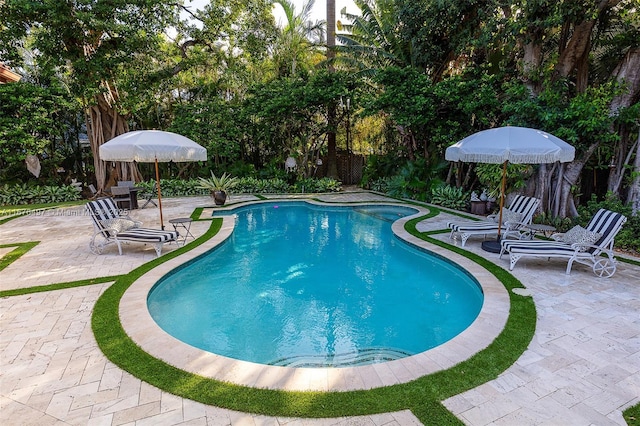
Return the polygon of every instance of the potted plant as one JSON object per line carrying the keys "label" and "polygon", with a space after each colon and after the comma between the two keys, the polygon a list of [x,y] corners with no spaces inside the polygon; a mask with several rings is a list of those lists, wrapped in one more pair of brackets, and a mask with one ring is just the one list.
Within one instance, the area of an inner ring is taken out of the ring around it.
{"label": "potted plant", "polygon": [[209,190],[210,194],[214,199],[215,205],[224,205],[228,194],[238,183],[238,178],[234,177],[225,173],[219,177],[216,177],[211,171],[211,178],[206,178],[198,177],[199,184],[197,188]]}

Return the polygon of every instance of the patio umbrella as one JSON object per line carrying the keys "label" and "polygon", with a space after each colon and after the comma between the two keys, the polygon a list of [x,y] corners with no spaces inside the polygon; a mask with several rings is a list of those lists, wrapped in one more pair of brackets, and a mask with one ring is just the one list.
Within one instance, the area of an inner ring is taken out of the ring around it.
{"label": "patio umbrella", "polygon": [[160,215],[161,228],[164,229],[159,171],[158,162],[183,162],[206,161],[207,157],[206,149],[193,141],[181,135],[170,132],[154,130],[141,130],[139,131],[132,131],[118,136],[108,141],[99,147],[99,154],[102,160],[108,161],[137,162],[154,162]]}
{"label": "patio umbrella", "polygon": [[498,231],[498,242],[483,242],[483,249],[489,251],[500,252],[499,246],[502,218],[502,210],[504,205],[506,178],[506,167],[509,162],[516,164],[535,164],[573,161],[576,149],[564,141],[549,133],[537,129],[507,126],[480,131],[465,138],[446,149],[445,156],[446,160],[453,161],[499,164],[503,164]]}

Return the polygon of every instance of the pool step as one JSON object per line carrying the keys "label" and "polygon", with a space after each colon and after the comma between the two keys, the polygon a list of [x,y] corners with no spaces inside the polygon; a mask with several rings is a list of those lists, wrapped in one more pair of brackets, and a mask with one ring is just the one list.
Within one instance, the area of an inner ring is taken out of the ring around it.
{"label": "pool step", "polygon": [[353,210],[356,212],[374,217],[381,220],[391,223],[403,217],[414,214],[418,211],[409,207],[387,206],[369,206],[365,207],[355,207]]}
{"label": "pool step", "polygon": [[300,355],[283,358],[277,360],[269,363],[270,365],[300,368],[345,367],[350,367],[366,365],[390,361],[413,355],[412,353],[400,350],[388,348],[366,348],[356,351],[347,353],[330,355]]}

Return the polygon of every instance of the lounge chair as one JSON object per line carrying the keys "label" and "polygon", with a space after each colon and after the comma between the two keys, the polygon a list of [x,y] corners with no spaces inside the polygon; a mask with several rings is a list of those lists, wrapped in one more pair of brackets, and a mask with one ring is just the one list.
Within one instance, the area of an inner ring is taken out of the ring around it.
{"label": "lounge chair", "polygon": [[[507,209],[503,209],[503,223],[501,229],[501,237],[504,238],[510,237],[519,239],[530,237],[530,232],[526,230],[526,226],[530,224],[536,210],[540,203],[539,199],[520,195],[516,195]],[[497,234],[498,230],[497,215],[489,215],[486,220],[474,221],[468,221],[448,222],[447,227],[451,229],[450,238],[454,239],[455,235],[459,234],[461,238],[461,246],[464,247],[468,238],[473,235],[482,235]]]}
{"label": "lounge chair", "polygon": [[[609,277],[615,273],[617,263],[613,253],[614,238],[620,230],[627,219],[624,215],[601,208],[593,217],[585,228],[576,227],[572,230],[564,234],[554,234],[551,241],[534,240],[530,241],[504,240],[500,243],[502,248],[500,258],[504,252],[509,252],[510,258],[510,270],[512,270],[519,259],[523,257],[544,257],[549,258],[556,257],[569,259],[565,273],[569,275],[574,261],[592,267],[593,272],[600,277],[604,276]],[[575,237],[567,237],[571,232]]]}
{"label": "lounge chair", "polygon": [[161,255],[162,245],[168,242],[176,241],[179,235],[177,231],[168,231],[146,228],[142,228],[142,223],[137,221],[132,220],[129,216],[121,215],[113,199],[109,198],[102,198],[97,200],[88,202],[85,207],[92,219],[94,227],[94,232],[89,245],[91,251],[96,254],[101,254],[107,245],[115,242],[118,248],[119,254],[122,255],[122,251],[121,242],[125,241],[130,242],[138,242],[153,245],[158,257]]}

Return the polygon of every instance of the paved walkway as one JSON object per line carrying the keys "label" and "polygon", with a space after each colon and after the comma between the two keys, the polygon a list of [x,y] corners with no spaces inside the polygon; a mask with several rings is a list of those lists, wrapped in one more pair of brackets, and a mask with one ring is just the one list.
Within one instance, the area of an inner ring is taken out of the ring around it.
{"label": "paved walkway", "polygon": [[[513,273],[532,292],[538,313],[537,331],[529,348],[517,362],[497,379],[449,399],[443,403],[464,422],[471,425],[625,425],[620,411],[640,400],[640,268],[623,263],[612,279],[598,279],[583,265],[575,265],[572,275],[564,276],[564,262],[525,260],[519,262]],[[90,321],[93,304],[110,283],[0,299],[0,424],[51,425],[191,424],[226,425],[408,425],[420,424],[409,411],[351,418],[311,420],[256,416],[205,405],[171,395],[141,381],[116,367],[101,354],[91,332]],[[124,247],[125,256],[118,256],[115,246],[99,257],[89,253],[90,221],[79,208],[69,208],[18,218],[0,226],[0,245],[39,240],[39,244],[0,273],[0,290],[123,274],[155,257],[154,250],[135,243]],[[164,219],[189,216],[195,207],[210,205],[209,198],[165,199]],[[131,215],[151,227],[158,226],[158,209],[135,210]],[[328,201],[383,200],[375,194],[347,194],[325,196]],[[420,225],[423,230],[442,229],[451,216],[444,214]],[[206,231],[208,223],[194,222],[191,229],[196,237]],[[482,254],[506,269],[509,261],[492,254]],[[466,248],[480,253],[478,241],[470,240]],[[253,197],[233,197],[232,202]],[[436,237],[448,241],[447,233]],[[7,249],[0,249],[0,256],[7,254]]]}

